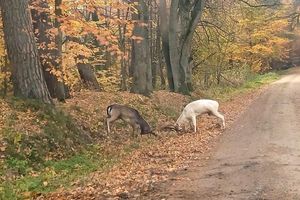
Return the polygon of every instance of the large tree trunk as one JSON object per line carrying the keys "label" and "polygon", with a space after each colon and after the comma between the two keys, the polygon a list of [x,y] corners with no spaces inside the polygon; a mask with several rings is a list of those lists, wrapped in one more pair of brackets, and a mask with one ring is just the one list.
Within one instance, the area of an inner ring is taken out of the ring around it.
{"label": "large tree trunk", "polygon": [[144,25],[140,24],[141,23],[147,24],[149,19],[149,14],[147,5],[144,0],[138,0],[138,7],[137,5],[138,14],[133,14],[133,19],[140,21],[135,26],[133,32],[135,36],[141,37],[144,39],[142,41],[138,41],[134,40],[132,43],[132,60],[131,67],[133,71],[133,83],[132,92],[141,94],[145,95],[149,95],[152,91],[152,76],[150,56],[149,43],[149,34],[148,27]]}
{"label": "large tree trunk", "polygon": [[40,62],[34,36],[32,24],[32,20],[28,6],[28,1],[26,0],[18,1],[20,0],[0,0],[1,7],[4,33],[4,37],[7,49],[7,53],[12,67],[12,74],[14,90],[14,95],[23,97],[39,99],[46,103],[52,103],[52,101],[43,76]]}
{"label": "large tree trunk", "polygon": [[58,70],[61,68],[60,64],[61,56],[61,52],[59,51],[58,44],[56,48],[49,48],[48,45],[52,42],[54,43],[57,36],[52,35],[48,32],[55,27],[51,21],[49,15],[49,7],[47,2],[42,0],[33,0],[32,3],[35,9],[31,10],[33,21],[34,32],[38,42],[39,46],[38,50],[43,71],[47,86],[49,91],[52,98],[56,98],[60,101],[64,101],[66,99],[66,95],[65,88],[62,77],[58,77],[62,80],[59,81],[57,77],[50,72],[52,70]]}
{"label": "large tree trunk", "polygon": [[[191,71],[189,63],[190,53],[191,49],[191,45],[193,34],[200,19],[205,1],[206,0],[196,0],[192,1],[188,0],[172,0],[171,2],[168,29],[162,29],[163,45],[164,55],[166,59],[167,69],[172,72],[174,91],[186,94],[189,94],[192,88],[191,79]],[[161,0],[162,5],[161,3],[160,7],[166,7],[164,0]],[[170,61],[170,66],[168,66],[168,61]],[[160,26],[163,26],[163,20]],[[166,34],[168,34],[168,39],[166,35]]]}
{"label": "large tree trunk", "polygon": [[[185,73],[183,69],[181,68],[180,67],[180,42],[178,37],[179,31],[180,31],[178,22],[179,18],[178,8],[179,6],[179,0],[173,0],[171,3],[170,11],[169,24],[169,42],[168,40],[169,48],[169,53],[171,66],[172,70],[172,74],[174,87],[174,91],[177,92],[182,92],[178,89],[186,90],[186,86],[184,82],[185,77]],[[186,92],[185,90],[184,93]]]}
{"label": "large tree trunk", "polygon": [[171,64],[169,47],[168,22],[169,18],[168,17],[169,13],[167,10],[166,0],[160,0],[159,12],[160,14],[160,26],[162,41],[162,48],[163,54],[165,58],[166,67],[168,84],[170,92],[171,91],[175,91],[173,77],[172,68]]}

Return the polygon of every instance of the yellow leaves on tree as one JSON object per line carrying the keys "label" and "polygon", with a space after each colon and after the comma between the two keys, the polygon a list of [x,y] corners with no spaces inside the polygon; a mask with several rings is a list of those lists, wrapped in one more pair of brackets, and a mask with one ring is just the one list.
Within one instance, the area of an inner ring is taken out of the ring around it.
{"label": "yellow leaves on tree", "polygon": [[[115,68],[114,77],[109,76],[111,80],[119,80],[120,69],[119,65],[121,60],[128,60],[129,56],[131,40],[134,22],[130,20],[134,5],[130,2],[115,0],[104,1],[102,0],[92,0],[64,1],[57,7],[54,0],[47,1],[49,7],[41,8],[39,2],[35,0],[31,2],[31,8],[43,12],[49,13],[52,24],[57,20],[60,24],[59,30],[57,27],[47,30],[47,34],[51,42],[46,44],[41,42],[38,48],[43,49],[52,49],[57,48],[56,40],[56,36],[62,32],[62,62],[58,59],[56,63],[62,63],[62,66],[58,68],[54,66],[49,68],[48,71],[58,77],[59,82],[63,80],[69,86],[72,91],[80,81],[80,77],[76,66],[79,62],[92,64],[92,68],[96,66],[104,73],[95,73],[99,75],[102,74],[111,74],[111,69],[107,70],[105,63],[106,59],[110,59],[110,65]],[[42,58],[42,62],[49,62],[50,55],[40,55]],[[56,15],[55,8],[60,8],[62,12],[59,16]],[[108,80],[98,77],[105,85]],[[120,26],[122,29],[123,38],[120,38]],[[120,46],[122,40],[124,40],[125,48]],[[0,43],[0,57],[2,48]],[[113,81],[112,84],[120,84]],[[39,30],[35,30],[37,34]],[[0,82],[2,76],[0,74]],[[135,38],[139,40],[142,38]]]}
{"label": "yellow leaves on tree", "polygon": [[[64,79],[65,83],[70,86],[72,90],[76,84],[79,83],[80,78],[77,70],[76,65],[78,62],[85,63],[89,63],[88,58],[92,56],[94,52],[95,49],[91,49],[84,45],[74,42],[69,42],[64,45],[63,52],[64,50],[62,68],[62,73],[59,72],[54,69],[50,72],[56,75],[62,75],[61,78]],[[80,55],[82,56],[84,57],[80,57]]]}
{"label": "yellow leaves on tree", "polygon": [[256,10],[252,9],[248,10],[248,15],[246,15],[246,19],[240,20],[238,24],[239,28],[239,36],[241,37],[236,40],[240,43],[240,48],[235,51],[234,54],[237,54],[233,57],[240,57],[244,59],[237,59],[239,60],[243,60],[247,62],[254,72],[261,72],[270,69],[270,62],[274,59],[280,60],[286,57],[288,52],[288,47],[289,39],[284,36],[284,33],[287,32],[288,19],[283,19],[278,16],[284,14],[279,11],[275,13],[261,8]]}
{"label": "yellow leaves on tree", "polygon": [[[213,9],[205,9],[201,19],[201,25],[196,31],[192,48],[194,62],[193,77],[194,82],[200,86],[205,88],[209,87],[213,84],[218,84],[223,83],[233,85],[241,83],[247,78],[249,73],[254,72],[263,72],[269,70],[271,63],[284,60],[288,56],[290,43],[288,36],[289,25],[288,12],[292,10],[288,5],[284,5],[277,7],[252,7],[240,2],[233,2],[228,0],[216,1],[207,7],[213,7]],[[257,2],[252,1],[254,6]]]}
{"label": "yellow leaves on tree", "polygon": [[262,8],[254,9],[248,8],[244,15],[239,15],[240,17],[237,24],[237,28],[238,37],[234,41],[232,55],[233,60],[238,62],[242,61],[247,63],[251,68],[255,72],[262,72],[270,69],[270,62],[274,59],[280,60],[287,57],[288,49],[289,38],[285,37],[285,33],[288,29],[288,19],[280,17],[284,13],[279,10],[277,12],[271,11],[267,9]]}
{"label": "yellow leaves on tree", "polygon": [[[104,66],[105,59],[110,59],[115,60],[112,67],[116,67],[113,78],[111,75],[109,79],[105,78],[100,74],[111,74],[110,69],[101,69],[102,72],[98,73],[100,82],[103,85],[107,85],[108,79],[113,85],[119,79],[120,69],[118,63],[123,59],[127,60],[129,56],[129,48],[134,22],[129,20],[130,12],[132,12],[132,7],[131,3],[121,2],[116,0],[106,1],[94,0],[88,1],[80,0],[75,2],[67,1],[62,1],[63,14],[60,20],[61,22],[61,29],[66,37],[63,49],[63,70],[64,78],[67,84],[73,87],[79,82],[79,76],[76,67],[76,63],[81,62],[95,64],[98,66]],[[120,27],[127,27],[122,30],[124,32],[125,48],[120,48],[121,39],[119,36],[119,31]],[[107,57],[108,53],[111,57]],[[58,72],[52,72],[55,74]],[[120,83],[116,83],[117,86]]]}

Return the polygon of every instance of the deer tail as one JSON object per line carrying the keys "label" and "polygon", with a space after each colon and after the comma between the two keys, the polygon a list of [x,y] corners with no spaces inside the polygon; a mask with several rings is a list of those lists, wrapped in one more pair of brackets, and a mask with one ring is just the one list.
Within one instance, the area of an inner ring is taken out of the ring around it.
{"label": "deer tail", "polygon": [[107,107],[107,114],[109,118],[111,117],[112,105],[111,105]]}

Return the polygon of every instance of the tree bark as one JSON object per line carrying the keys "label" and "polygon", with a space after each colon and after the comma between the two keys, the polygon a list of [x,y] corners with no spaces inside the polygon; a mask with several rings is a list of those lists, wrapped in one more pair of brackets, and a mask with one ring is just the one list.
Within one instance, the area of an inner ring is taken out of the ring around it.
{"label": "tree bark", "polygon": [[[148,28],[145,24],[148,24],[149,16],[148,8],[145,0],[138,0],[138,7],[137,5],[138,14],[136,13],[133,14],[133,19],[138,21],[139,23],[136,23],[133,31],[133,35],[144,38],[140,41],[133,40],[132,45],[132,58],[131,67],[133,71],[133,83],[132,92],[141,94],[146,95],[150,95],[153,89],[152,84],[152,76],[150,56],[149,43],[149,33]],[[144,26],[143,24],[140,23],[144,23]]]}
{"label": "tree bark", "polygon": [[155,61],[155,43],[156,45],[155,38],[155,34],[156,32],[152,29],[154,29],[153,24],[154,19],[155,21],[155,17],[154,15],[152,1],[148,1],[149,13],[149,20],[150,22],[148,26],[149,28],[149,38],[150,44],[149,42],[150,48],[150,60],[152,69],[152,86],[154,90],[157,84],[157,64]]}
{"label": "tree bark", "polygon": [[160,16],[160,25],[162,41],[162,49],[165,60],[166,65],[167,77],[168,82],[169,90],[174,92],[175,91],[173,77],[171,62],[170,57],[169,39],[168,32],[168,27],[169,13],[167,9],[166,0],[160,0],[159,10]]}
{"label": "tree bark", "polygon": [[[61,24],[60,19],[62,16],[62,10],[60,7],[62,3],[62,0],[55,0],[55,21],[54,26],[57,30],[57,33],[55,37],[55,43],[57,48],[56,55],[58,65],[62,70],[62,54],[63,38],[63,34],[61,30]],[[56,88],[56,92],[57,98],[70,98],[69,88],[64,82],[62,78],[62,82],[57,83],[60,85],[57,87]]]}
{"label": "tree bark", "polygon": [[18,1],[20,0],[1,0],[0,2],[2,14],[4,34],[8,57],[12,67],[12,75],[14,90],[14,94],[21,97],[38,99],[46,103],[53,103],[50,95],[43,75],[34,36],[32,24],[32,20],[28,6],[28,0]]}
{"label": "tree bark", "polygon": [[[122,57],[120,63],[121,61],[121,82],[120,84],[122,92],[127,90],[127,83],[126,85],[128,75],[127,74],[127,68],[126,61],[124,57]],[[125,56],[126,50],[125,38],[126,28],[126,24],[122,26],[119,23],[118,27],[119,37],[119,47],[122,51]],[[129,7],[126,12],[125,19],[127,20],[129,13]],[[118,9],[117,14],[118,14],[118,18],[122,18],[121,17],[120,9]]]}
{"label": "tree bark", "polygon": [[171,3],[170,11],[169,24],[168,29],[169,27],[169,33],[168,37],[169,39],[168,41],[169,47],[170,65],[171,63],[173,81],[174,87],[174,91],[176,92],[180,92],[178,87],[185,87],[185,85],[180,85],[184,79],[185,73],[182,69],[179,64],[180,60],[180,50],[178,34],[179,32],[179,23],[178,25],[179,15],[178,10],[179,4],[179,0],[173,0]]}
{"label": "tree bark", "polygon": [[[168,29],[163,29],[162,32],[164,56],[166,57],[167,69],[172,75],[173,80],[172,83],[174,92],[179,92],[185,94],[189,94],[192,89],[192,81],[191,74],[192,70],[190,68],[189,61],[191,49],[191,45],[193,34],[200,19],[202,12],[204,6],[205,0],[196,0],[192,1],[188,0],[172,0],[171,2]],[[164,0],[160,0],[163,4],[159,7],[164,7]],[[162,21],[161,25],[162,27],[164,23]],[[169,66],[168,65],[168,61],[170,61]],[[168,34],[168,39],[166,35],[166,34]]]}
{"label": "tree bark", "polygon": [[158,25],[157,24],[156,37],[156,49],[157,59],[157,63],[159,70],[160,79],[161,85],[161,89],[166,89],[166,83],[163,71],[162,59],[162,55],[161,50],[162,49],[161,42],[161,35],[160,20],[158,15],[157,23]]}

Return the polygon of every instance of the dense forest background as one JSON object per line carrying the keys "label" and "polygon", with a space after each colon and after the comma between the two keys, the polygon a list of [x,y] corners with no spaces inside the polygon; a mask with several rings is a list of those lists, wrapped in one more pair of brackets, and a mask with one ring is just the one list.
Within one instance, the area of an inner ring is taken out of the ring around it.
{"label": "dense forest background", "polygon": [[99,91],[128,91],[148,95],[155,90],[164,89],[185,94],[215,86],[231,85],[235,86],[241,84],[251,73],[263,73],[271,69],[286,68],[291,67],[299,61],[293,43],[297,38],[297,32],[295,28],[299,20],[298,1],[263,0],[259,1],[232,0],[220,1],[216,0],[200,1],[170,1],[166,0],[154,1],[141,0],[137,1],[102,1],[94,0],[90,1],[34,0],[21,2],[15,0],[1,2],[2,18],[0,41],[0,89],[3,96],[8,95],[13,91],[15,95],[27,98],[36,98],[48,103],[52,102],[52,97],[62,101],[72,96],[74,92],[85,89]]}

